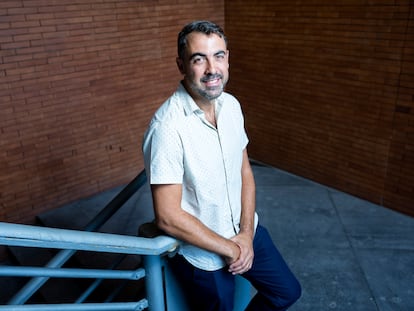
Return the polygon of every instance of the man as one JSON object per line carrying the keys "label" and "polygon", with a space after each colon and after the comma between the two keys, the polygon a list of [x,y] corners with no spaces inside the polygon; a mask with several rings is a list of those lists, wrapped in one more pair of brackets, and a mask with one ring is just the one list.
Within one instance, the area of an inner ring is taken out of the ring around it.
{"label": "man", "polygon": [[227,48],[227,40],[221,28],[215,24],[205,21],[196,21],[185,26],[178,36],[178,56],[176,61],[183,78],[177,90],[156,112],[145,134],[143,145],[144,161],[152,192],[156,222],[160,229],[183,242],[177,255],[171,259],[171,265],[181,279],[191,303],[191,310],[233,311],[234,275],[239,274],[248,279],[258,291],[246,310],[285,310],[300,297],[300,285],[283,260],[264,228],[258,224],[258,217],[255,211],[255,184],[246,149],[248,140],[244,127],[244,121],[239,102],[224,90],[229,77],[229,52]]}

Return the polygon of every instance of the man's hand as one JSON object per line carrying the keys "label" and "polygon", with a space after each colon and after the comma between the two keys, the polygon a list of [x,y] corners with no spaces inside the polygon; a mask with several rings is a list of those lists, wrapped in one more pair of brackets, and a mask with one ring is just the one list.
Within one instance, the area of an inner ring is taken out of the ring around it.
{"label": "man's hand", "polygon": [[242,274],[248,271],[252,266],[254,255],[252,240],[251,236],[243,233],[239,233],[238,235],[234,236],[231,240],[236,243],[240,250],[240,253],[238,257],[235,261],[229,263],[229,271],[233,274]]}

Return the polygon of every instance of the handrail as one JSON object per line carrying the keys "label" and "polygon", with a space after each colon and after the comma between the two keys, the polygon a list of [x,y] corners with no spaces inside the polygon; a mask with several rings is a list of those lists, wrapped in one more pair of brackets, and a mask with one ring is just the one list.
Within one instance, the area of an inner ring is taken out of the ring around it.
{"label": "handrail", "polygon": [[134,271],[123,270],[77,269],[67,268],[63,269],[36,267],[0,267],[0,276],[26,276],[76,278],[88,278],[131,279],[135,280],[145,277],[145,282],[147,289],[147,298],[134,303],[120,303],[106,302],[102,304],[96,303],[36,305],[18,305],[0,306],[0,310],[74,310],[79,311],[108,310],[142,310],[148,307],[152,311],[159,311],[164,310],[164,306],[161,256],[167,253],[172,252],[179,246],[179,241],[169,236],[160,236],[153,238],[138,237],[96,232],[85,232],[76,230],[52,228],[0,222],[0,244],[28,247],[53,248],[71,250],[83,250],[99,252],[142,255],[144,259],[144,268],[140,268]]}
{"label": "handrail", "polygon": [[[92,232],[98,229],[132,197],[147,180],[144,170],[135,178],[98,213],[96,217],[87,224],[84,231],[44,227],[0,222],[0,245],[4,245],[24,247],[53,248],[61,250],[43,267],[22,267],[4,266],[0,267],[0,276],[34,277],[8,302],[8,306],[0,306],[0,310],[89,310],[142,310],[147,307],[152,311],[162,311],[165,306],[162,291],[162,255],[175,250],[180,243],[173,238],[166,236],[160,236],[153,238],[138,237],[106,233]],[[42,305],[24,304],[50,277],[69,278],[96,278],[96,280],[74,304]],[[136,270],[112,270],[116,265],[109,270],[61,268],[77,250],[111,253],[139,255],[143,257],[144,267]],[[147,290],[147,297],[137,302],[115,303],[107,300],[103,303],[82,303],[95,287],[104,279],[113,279],[136,280],[144,277]]]}
{"label": "handrail", "polygon": [[[5,306],[0,304],[0,310],[15,311],[58,311],[115,311],[119,310],[128,311],[140,311],[146,309],[150,311],[184,311],[188,310],[185,299],[173,276],[164,256],[175,251],[179,246],[180,242],[172,237],[162,235],[157,237],[149,238],[98,232],[88,232],[69,229],[52,228],[0,222],[0,245],[60,249],[57,255],[44,267],[30,267],[0,266],[0,276],[34,277],[14,298]],[[36,304],[24,304],[50,277],[69,278],[96,279],[77,300],[72,303]],[[61,268],[68,258],[78,250],[121,254],[118,259],[129,254],[142,256],[144,266],[133,270],[112,270],[118,265],[114,262],[108,270],[79,268]],[[136,280],[145,278],[145,289],[146,297],[136,302],[113,302],[115,295],[123,287],[119,287],[102,302],[85,302],[89,295],[103,279]],[[109,205],[114,205],[98,215],[99,221],[93,221],[87,226],[90,230],[99,227],[98,223],[104,223],[116,210],[112,208],[124,203],[145,183],[142,172],[133,182],[138,184],[129,188],[125,197],[112,200]],[[250,300],[249,295],[250,288],[236,279],[236,299],[235,311],[244,310]]]}
{"label": "handrail", "polygon": [[[112,215],[116,213],[123,204],[128,201],[133,194],[145,183],[146,179],[145,170],[142,170],[128,185],[105,206],[85,227],[84,231],[95,231],[103,225]],[[35,277],[30,280],[10,301],[11,304],[23,304],[49,279],[45,277]],[[75,254],[75,250],[68,249],[58,252],[46,265],[48,268],[58,268],[62,266]]]}
{"label": "handrail", "polygon": [[116,279],[137,280],[142,278],[146,275],[144,269],[133,270],[111,271],[100,269],[87,269],[65,268],[61,268],[57,269],[53,268],[35,267],[4,267],[0,266],[0,275],[5,276],[27,277],[44,276],[48,277],[71,278],[91,278],[96,279],[100,278],[109,279]]}
{"label": "handrail", "polygon": [[38,304],[28,305],[6,306],[0,306],[0,311],[57,311],[55,310],[64,311],[122,311],[129,310],[138,311],[143,310],[148,307],[147,301],[143,300],[138,302],[111,303],[102,304],[100,303],[86,303],[81,305],[67,304]]}
{"label": "handrail", "polygon": [[146,255],[160,255],[166,252],[172,251],[179,245],[177,240],[171,237],[165,236],[160,236],[153,238],[148,238],[97,232],[86,232],[75,230],[44,227],[0,222],[0,244],[17,246],[64,249],[75,250],[85,250],[89,251]]}

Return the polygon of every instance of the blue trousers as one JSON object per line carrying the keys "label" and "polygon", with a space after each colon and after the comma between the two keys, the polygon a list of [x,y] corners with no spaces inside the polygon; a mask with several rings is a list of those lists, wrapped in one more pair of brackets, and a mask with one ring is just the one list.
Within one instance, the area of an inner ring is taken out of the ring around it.
{"label": "blue trousers", "polygon": [[[287,265],[272,241],[268,231],[263,227],[259,225],[257,228],[253,244],[255,254],[252,268],[247,272],[242,275],[254,286],[257,292],[247,307],[245,311],[280,311],[285,310],[295,302],[301,295],[301,288],[299,283]],[[181,255],[177,255],[170,259],[171,268],[182,285],[188,297],[191,306],[191,310],[198,311],[233,311],[234,287],[235,281],[233,275],[227,271],[227,267],[216,271],[206,271],[196,268],[189,263]]]}

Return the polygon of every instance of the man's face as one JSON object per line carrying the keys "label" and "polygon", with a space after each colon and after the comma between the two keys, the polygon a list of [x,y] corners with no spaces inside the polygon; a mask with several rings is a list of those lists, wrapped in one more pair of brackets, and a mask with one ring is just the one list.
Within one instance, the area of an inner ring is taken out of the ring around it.
{"label": "man's face", "polygon": [[229,54],[224,40],[215,34],[206,35],[198,32],[192,32],[187,37],[187,48],[184,55],[184,60],[177,58],[177,63],[180,70],[184,77],[184,83],[190,94],[196,102],[201,101],[211,101],[220,96],[228,80],[229,75],[228,70],[229,66],[228,59]]}

